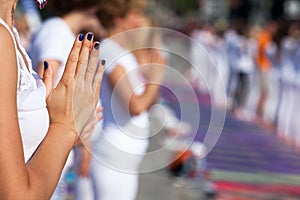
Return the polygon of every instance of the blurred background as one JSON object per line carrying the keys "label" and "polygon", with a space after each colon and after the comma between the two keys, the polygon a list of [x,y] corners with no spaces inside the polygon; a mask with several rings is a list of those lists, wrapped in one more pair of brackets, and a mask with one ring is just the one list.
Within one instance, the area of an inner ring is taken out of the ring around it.
{"label": "blurred background", "polygon": [[[194,89],[197,97],[197,102],[191,102],[199,107],[201,115],[198,125],[193,131],[194,139],[194,144],[206,146],[204,140],[212,113],[213,106],[221,113],[227,111],[221,135],[213,149],[204,157],[200,155],[203,147],[193,148],[180,152],[177,160],[169,166],[152,172],[140,174],[140,183],[137,200],[154,200],[161,199],[165,200],[228,199],[258,199],[275,200],[300,199],[300,105],[300,28],[300,0],[148,0],[145,12],[154,22],[154,26],[171,29],[178,32],[163,35],[164,44],[170,51],[167,57],[167,63],[183,75]],[[47,10],[41,12],[25,0],[21,0],[16,15],[16,25],[20,33],[21,39],[25,47],[29,46],[33,34],[45,20],[51,15],[51,11]],[[180,112],[177,104],[167,90],[162,88],[161,95],[174,113],[178,116]],[[157,149],[164,145],[160,140],[165,140],[165,132],[150,138],[150,144],[149,151]],[[162,158],[150,158],[146,157],[141,167],[154,165]],[[171,85],[176,85],[184,90],[183,84],[179,83],[170,75],[165,82]],[[163,154],[162,159],[167,159],[179,153],[172,149]],[[67,177],[71,187],[74,178],[70,173]],[[172,53],[178,51],[184,54],[184,58]],[[183,40],[180,34],[184,34],[188,39]],[[182,93],[187,100],[190,94]],[[199,44],[204,47],[205,53],[200,49]],[[187,119],[187,123],[192,123],[193,119]],[[76,198],[70,194],[70,199]]]}

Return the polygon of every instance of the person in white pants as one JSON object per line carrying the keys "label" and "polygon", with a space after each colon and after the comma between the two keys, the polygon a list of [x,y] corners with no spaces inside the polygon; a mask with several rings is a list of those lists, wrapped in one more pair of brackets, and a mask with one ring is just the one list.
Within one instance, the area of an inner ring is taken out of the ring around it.
{"label": "person in white pants", "polygon": [[[102,47],[107,50],[101,52],[100,59],[107,59],[107,66],[104,77],[100,96],[104,108],[103,113],[103,133],[97,138],[93,144],[94,155],[92,158],[92,176],[94,183],[95,198],[98,200],[135,200],[138,189],[138,176],[140,164],[148,147],[149,125],[148,109],[156,102],[160,86],[152,82],[159,83],[163,78],[164,74],[162,68],[157,66],[152,68],[154,70],[145,77],[143,75],[136,59],[132,53],[123,44],[136,38],[131,38],[128,34],[124,41],[115,41],[114,37],[106,39],[101,43]],[[143,7],[143,2],[136,0],[120,1],[122,0],[110,0],[100,5],[98,16],[102,24],[107,31],[109,36],[113,36],[124,31],[139,27],[141,20],[140,14]]]}

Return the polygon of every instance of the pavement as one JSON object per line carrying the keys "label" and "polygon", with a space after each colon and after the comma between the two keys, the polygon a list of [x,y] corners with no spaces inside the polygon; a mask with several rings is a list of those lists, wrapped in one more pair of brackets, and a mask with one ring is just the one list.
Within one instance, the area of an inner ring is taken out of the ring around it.
{"label": "pavement", "polygon": [[[207,168],[211,171],[212,177],[218,194],[216,199],[233,200],[246,200],[250,199],[273,200],[293,200],[300,199],[300,153],[293,147],[287,144],[278,137],[274,131],[270,130],[251,122],[247,122],[239,120],[229,113],[227,113],[223,130],[221,135],[217,143],[207,157]],[[165,168],[146,173],[140,174],[140,185],[137,200],[191,200],[208,199],[204,196],[203,185],[199,184],[189,184],[179,187],[175,184],[175,179],[170,176]],[[195,138],[196,141],[203,141],[211,115],[211,108],[208,96],[196,90],[201,114],[198,131]],[[149,151],[160,148],[161,134],[150,139]],[[146,158],[141,167],[158,164],[160,158],[155,160]],[[165,151],[162,156],[168,159],[170,152]],[[173,105],[171,98],[169,104]],[[173,106],[175,110],[179,107]]]}

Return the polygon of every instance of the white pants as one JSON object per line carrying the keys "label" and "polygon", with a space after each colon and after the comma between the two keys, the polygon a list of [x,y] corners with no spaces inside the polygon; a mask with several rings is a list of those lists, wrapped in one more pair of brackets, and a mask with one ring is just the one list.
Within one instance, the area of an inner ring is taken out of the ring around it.
{"label": "white pants", "polygon": [[93,187],[93,186],[91,178],[81,177],[78,176],[76,180],[75,189],[75,200],[94,200],[93,194],[94,196]]}
{"label": "white pants", "polygon": [[[148,147],[148,139],[139,139],[131,137],[120,132],[109,132],[108,137],[103,135],[93,143],[93,153],[91,167],[91,174],[94,184],[95,200],[134,200],[138,190],[138,172],[140,164]],[[127,152],[123,147],[127,146]]]}
{"label": "white pants", "polygon": [[117,171],[109,167],[107,167],[97,161],[93,160],[92,168],[93,174],[92,172],[92,177],[94,185],[94,192],[95,200],[134,200],[136,196],[138,189],[138,174],[133,174],[122,172]]}

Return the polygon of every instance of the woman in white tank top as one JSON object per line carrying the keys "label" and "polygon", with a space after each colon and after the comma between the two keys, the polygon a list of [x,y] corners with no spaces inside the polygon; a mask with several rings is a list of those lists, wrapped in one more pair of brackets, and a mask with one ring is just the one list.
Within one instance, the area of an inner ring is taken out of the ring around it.
{"label": "woman in white tank top", "polygon": [[[107,68],[103,80],[103,86],[101,90],[101,101],[104,108],[103,115],[103,132],[93,144],[94,155],[92,159],[91,171],[95,187],[95,195],[97,200],[135,200],[138,189],[138,176],[140,164],[147,150],[149,133],[149,123],[148,110],[155,102],[160,88],[159,84],[152,84],[161,82],[164,74],[160,67],[154,67],[151,76],[147,77],[149,82],[147,84],[146,79],[143,75],[136,59],[132,53],[120,41],[114,40],[114,36],[128,30],[140,27],[141,18],[140,13],[143,7],[143,1],[133,0],[124,1],[114,0],[99,5],[99,18],[103,26],[107,30],[109,38],[104,40],[101,45],[104,50],[100,52],[100,58],[107,60]],[[128,37],[122,39],[129,41],[137,39]]]}
{"label": "woman in white tank top", "polygon": [[[53,79],[52,81],[53,71],[50,65],[45,61],[44,85],[42,80],[32,71],[31,62],[23,48],[21,47],[17,32],[13,25],[13,14],[18,1],[12,0],[2,0],[0,4],[0,106],[0,189],[0,199],[49,199],[56,185],[69,152],[78,139],[78,133],[81,133],[86,124],[89,117],[94,111],[97,101],[96,97],[99,91],[103,68],[99,67],[94,78],[90,71],[96,71],[97,59],[99,51],[99,44],[82,36],[76,38],[66,66],[66,70],[57,88],[52,89]],[[82,60],[89,58],[88,64],[83,64]],[[74,95],[79,92],[83,95]]]}

